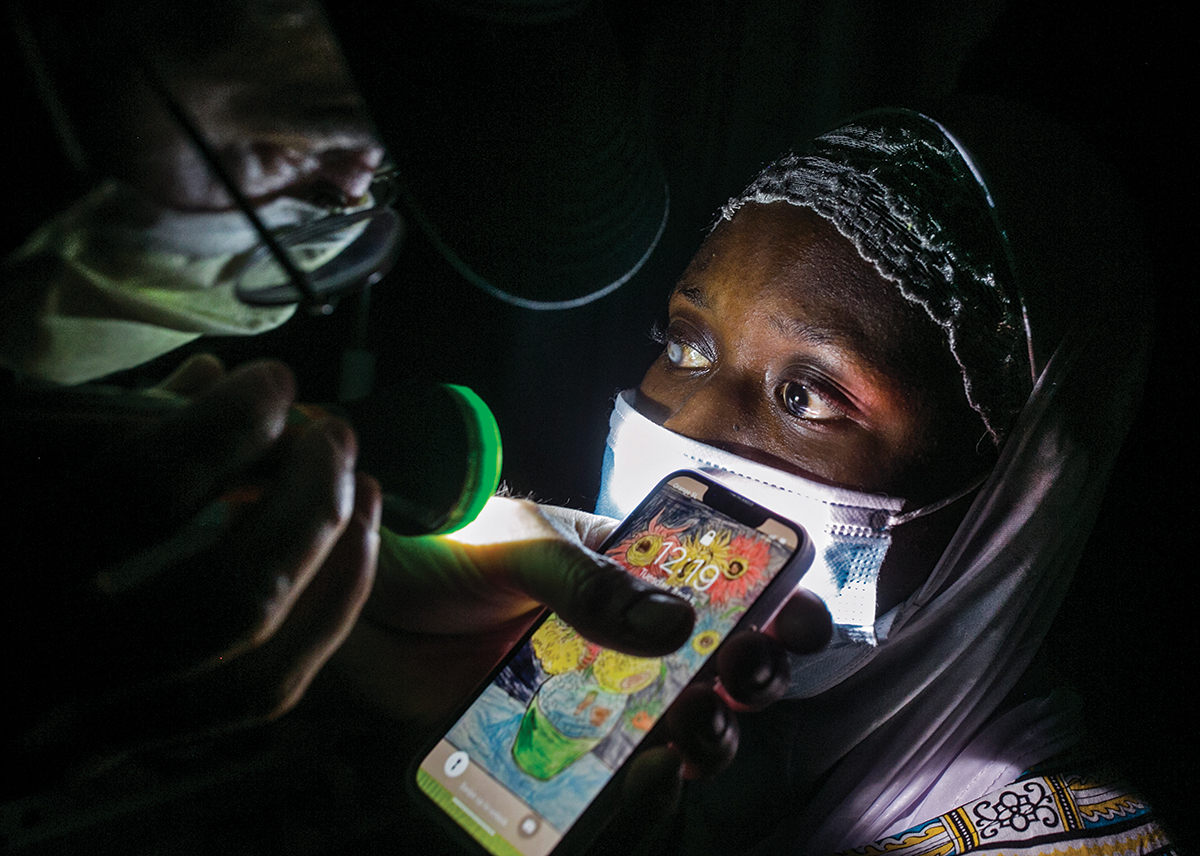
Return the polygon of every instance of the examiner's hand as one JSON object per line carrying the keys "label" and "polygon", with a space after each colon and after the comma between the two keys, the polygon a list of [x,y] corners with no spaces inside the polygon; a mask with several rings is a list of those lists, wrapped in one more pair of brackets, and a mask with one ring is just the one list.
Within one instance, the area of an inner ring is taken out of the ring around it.
{"label": "examiner's hand", "polygon": [[67,391],[16,413],[5,427],[7,450],[22,458],[24,478],[9,479],[5,537],[23,560],[10,566],[4,612],[9,710],[19,722],[3,741],[10,786],[22,786],[21,777],[56,771],[135,747],[271,718],[290,708],[351,627],[370,589],[378,543],[379,489],[372,479],[355,473],[356,439],[346,423],[328,418],[284,435],[295,386],[287,367],[269,361],[250,364],[227,374],[211,357],[194,361],[172,384],[173,392],[197,396],[190,404],[130,413],[124,403],[108,408]]}
{"label": "examiner's hand", "polygon": [[[527,630],[544,602],[594,642],[649,657],[673,651],[688,639],[694,619],[689,605],[639,581],[593,552],[617,523],[608,518],[506,498],[493,498],[474,525],[451,536],[420,538],[384,537],[374,590],[358,624],[333,661],[368,700],[403,718],[430,725],[451,711]],[[614,853],[625,845],[624,830],[638,830],[671,810],[684,778],[711,777],[731,761],[737,749],[737,713],[763,708],[783,696],[790,674],[786,650],[808,653],[823,647],[831,632],[828,612],[819,599],[802,590],[796,593],[765,633],[743,633],[729,639],[718,657],[719,682],[690,686],[667,714],[664,743],[641,754],[627,772],[620,808],[598,846]]]}
{"label": "examiner's hand", "polygon": [[334,661],[366,698],[397,716],[431,724],[450,711],[522,636],[545,604],[592,641],[632,654],[655,657],[675,650],[689,638],[695,617],[689,604],[632,577],[617,565],[586,548],[585,543],[598,544],[616,521],[505,497],[493,497],[475,522],[453,535],[405,538],[384,534],[374,589],[358,625]]}

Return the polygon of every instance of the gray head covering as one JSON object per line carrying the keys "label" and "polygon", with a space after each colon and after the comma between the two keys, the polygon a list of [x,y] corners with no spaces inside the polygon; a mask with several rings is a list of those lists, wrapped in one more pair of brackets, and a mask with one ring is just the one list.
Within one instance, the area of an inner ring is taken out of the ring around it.
{"label": "gray head covering", "polygon": [[1005,235],[997,223],[994,203],[968,153],[939,123],[915,111],[891,110],[868,113],[814,140],[804,154],[790,154],[766,167],[742,194],[724,205],[722,216],[728,220],[746,202],[785,202],[810,209],[832,223],[884,277],[895,283],[904,297],[920,306],[944,331],[963,376],[968,402],[979,414],[997,446],[1031,389],[1033,376],[1023,307]]}
{"label": "gray head covering", "polygon": [[[1054,651],[1040,650],[1091,530],[1116,453],[1136,409],[1149,355],[1149,287],[1136,228],[1102,167],[1057,126],[994,107],[962,111],[940,124],[907,110],[874,111],[819,139],[808,157],[790,155],[770,167],[726,209],[726,217],[748,200],[808,206],[835,223],[878,268],[947,330],[977,410],[1004,440],[996,465],[924,586],[879,621],[891,622],[885,643],[863,651],[840,682],[812,697],[782,703],[743,722],[743,742],[732,768],[713,782],[697,783],[688,795],[679,852],[743,852],[821,855],[864,845],[984,795],[1072,743],[1078,735],[1069,695],[1010,697],[1036,655],[1053,659]],[[793,671],[809,668],[820,654],[794,658]],[[1013,270],[1021,277],[1023,301],[1014,290]],[[1031,362],[1038,377],[1031,390],[1027,376]],[[1011,265],[1005,263],[1004,241],[1012,247]]]}

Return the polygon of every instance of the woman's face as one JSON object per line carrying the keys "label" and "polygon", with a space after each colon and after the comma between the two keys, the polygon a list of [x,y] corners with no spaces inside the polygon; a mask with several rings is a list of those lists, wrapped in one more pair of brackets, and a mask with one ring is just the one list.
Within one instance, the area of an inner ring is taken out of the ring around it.
{"label": "woman's face", "polygon": [[[941,329],[876,271],[832,225],[806,209],[781,203],[748,205],[712,232],[672,293],[664,349],[639,386],[639,409],[671,430],[750,459],[826,483],[906,498],[909,509],[950,495],[986,469],[992,460],[981,420],[966,402],[962,381]],[[928,548],[940,555],[944,539]]]}

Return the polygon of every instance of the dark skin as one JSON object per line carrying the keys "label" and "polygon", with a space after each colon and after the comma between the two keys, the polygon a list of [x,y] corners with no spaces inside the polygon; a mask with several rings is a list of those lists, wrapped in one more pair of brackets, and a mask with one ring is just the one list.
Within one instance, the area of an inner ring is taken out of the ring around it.
{"label": "dark skin", "polygon": [[[198,397],[195,406],[135,437],[109,469],[142,485],[126,494],[134,502],[113,504],[109,481],[85,482],[80,511],[102,508],[124,521],[112,560],[156,544],[215,495],[252,477],[266,477],[267,490],[229,536],[180,559],[181,576],[165,566],[149,582],[179,579],[184,587],[146,584],[125,591],[120,605],[153,645],[123,631],[102,643],[61,650],[61,671],[44,700],[25,696],[26,728],[8,748],[9,759],[38,774],[149,744],[278,716],[291,707],[336,648],[341,669],[365,696],[407,719],[428,722],[444,713],[522,633],[544,601],[575,620],[600,642],[646,655],[670,650],[686,637],[689,622],[667,603],[656,603],[657,618],[638,626],[626,614],[643,597],[627,576],[588,557],[608,526],[587,515],[561,517],[528,503],[510,503],[515,516],[501,544],[424,541],[425,549],[375,574],[378,485],[354,471],[354,438],[347,425],[321,422],[286,440],[280,432],[295,390],[285,368],[265,363],[226,376],[218,364],[200,362],[171,383],[177,393]],[[805,211],[781,205],[749,206],[714,231],[672,295],[666,350],[641,384],[642,405],[679,433],[815,479],[927,502],[957,490],[991,461],[975,449],[983,430],[967,405],[939,332],[827,224]],[[737,717],[730,711],[760,709],[781,697],[787,686],[787,651],[817,651],[828,636],[830,620],[818,600],[802,592],[793,597],[767,633],[732,638],[719,655],[719,685],[691,687],[667,717],[670,743],[643,753],[625,778],[625,798],[598,844],[600,852],[627,852],[630,837],[673,807],[683,778],[714,775],[737,750]],[[907,597],[925,578],[962,513],[952,507],[898,530],[880,579],[880,611]],[[256,523],[271,517],[294,521],[296,529],[267,553],[238,543],[275,527]],[[421,568],[431,563],[443,571],[434,586]],[[75,627],[79,613],[47,615]],[[467,627],[446,619],[470,614]],[[191,586],[210,574],[213,585]],[[225,568],[240,569],[221,583]]]}
{"label": "dark skin", "polygon": [[[992,454],[977,451],[984,427],[966,401],[961,378],[938,327],[879,275],[830,224],[805,210],[779,204],[747,206],[710,235],[672,294],[664,353],[649,369],[639,389],[639,407],[669,429],[760,462],[825,483],[905,497],[911,509],[959,491],[990,466]],[[818,598],[799,589],[765,633],[743,633],[729,639],[719,652],[717,684],[690,686],[666,717],[671,744],[645,752],[629,770],[625,791],[630,794],[597,844],[598,852],[626,853],[646,824],[674,808],[680,779],[713,776],[734,757],[738,741],[737,712],[752,712],[779,700],[788,688],[788,654],[818,651],[830,638],[829,616]],[[911,595],[925,580],[965,512],[965,500],[898,528],[880,576],[877,608],[882,613]]]}
{"label": "dark skin", "polygon": [[[627,576],[588,557],[605,528],[589,518],[552,522],[529,503],[517,503],[521,531],[498,546],[433,544],[430,560],[455,570],[433,590],[411,571],[422,563],[412,560],[373,580],[379,486],[354,470],[355,437],[342,422],[321,421],[284,441],[282,421],[294,393],[290,375],[278,364],[261,364],[225,376],[219,364],[199,364],[172,383],[177,392],[199,396],[195,405],[115,448],[97,448],[107,469],[142,486],[126,493],[131,503],[112,504],[111,480],[82,481],[75,521],[90,519],[85,510],[102,509],[127,523],[95,530],[122,534],[98,572],[165,539],[212,497],[249,479],[266,479],[267,490],[223,538],[177,555],[111,602],[135,622],[116,622],[109,640],[61,650],[60,671],[44,699],[25,697],[25,729],[8,748],[10,760],[42,772],[157,742],[278,716],[294,704],[319,668],[343,642],[343,665],[385,707],[399,698],[400,714],[428,721],[487,669],[528,624],[542,601],[586,624],[596,640],[634,653],[663,653],[685,639],[689,624],[669,602],[654,603],[657,619],[631,623],[628,611],[646,595]],[[803,211],[780,206],[745,209],[708,240],[672,298],[667,353],[650,369],[640,391],[671,429],[814,478],[926,500],[946,494],[986,465],[974,450],[978,435],[952,367],[939,362],[929,326],[831,230]],[[787,662],[781,650],[815,651],[828,636],[828,615],[812,597],[798,594],[770,629],[780,644],[759,633],[730,640],[719,658],[720,687],[691,689],[668,718],[673,744],[647,753],[631,771],[624,812],[658,814],[669,808],[681,777],[715,774],[736,752],[737,726],[728,706],[753,710],[778,699],[786,687]],[[932,565],[897,536],[879,598],[882,609],[917,586]],[[422,623],[435,607],[454,613],[467,606],[474,616],[470,628]],[[274,548],[246,547],[268,531],[281,532]],[[785,419],[778,405],[786,399],[804,415]],[[391,675],[363,668],[368,663],[399,665]],[[77,629],[78,612],[49,615]],[[958,515],[949,510],[940,514],[949,533]],[[363,608],[370,619],[346,638]],[[945,545],[915,538],[933,555]],[[910,365],[945,369],[921,377]],[[84,624],[88,632],[105,634],[105,624]],[[825,331],[800,342],[799,329]],[[609,830],[641,828],[621,822]]]}
{"label": "dark skin", "polygon": [[[961,379],[942,334],[920,308],[904,299],[894,284],[884,279],[831,224],[806,209],[782,204],[749,204],[712,232],[671,295],[664,352],[647,373],[639,389],[641,408],[672,430],[747,458],[821,482],[907,498],[906,510],[934,502],[963,488],[989,467],[995,455],[981,443],[984,427],[966,400]],[[881,614],[907,598],[924,581],[965,510],[965,501],[898,528],[881,573],[877,608]]]}
{"label": "dark skin", "polygon": [[[804,210],[782,204],[748,206],[710,235],[672,295],[664,352],[640,385],[640,406],[671,430],[767,464],[826,483],[905,497],[914,508],[957,492],[991,465],[991,453],[976,451],[985,429],[966,401],[962,381],[940,330],[860,257],[854,247],[827,222]],[[636,795],[623,806],[599,847],[620,853],[630,832],[671,807],[681,777],[714,776],[737,750],[737,711],[757,710],[783,697],[788,681],[788,652],[818,651],[829,638],[829,617],[820,601],[801,589],[765,633],[744,633],[727,641],[718,658],[718,684],[691,687],[667,716],[671,746],[646,752],[630,770],[628,784]],[[898,529],[881,574],[878,608],[882,613],[909,596],[926,578],[965,511],[965,500]],[[424,634],[394,633],[397,645],[430,644],[429,627]],[[602,531],[577,531],[586,545],[595,548]],[[422,658],[397,655],[390,663],[420,663]],[[362,624],[342,652],[354,652]],[[395,686],[421,682],[412,676]]]}
{"label": "dark skin", "polygon": [[[378,542],[379,486],[354,468],[358,442],[348,424],[329,418],[283,436],[295,385],[289,371],[279,363],[256,362],[226,376],[219,362],[207,357],[191,362],[170,384],[176,394],[199,396],[190,406],[136,411],[62,402],[4,413],[5,436],[23,460],[10,484],[6,537],[25,558],[25,573],[10,588],[5,610],[10,685],[21,686],[15,721],[4,742],[6,790],[17,791],[54,779],[65,770],[113,758],[128,750],[277,717],[294,705],[322,665],[345,637],[370,590]],[[231,488],[247,485],[262,487],[260,496],[220,523],[200,527],[189,523],[200,509]]]}
{"label": "dark skin", "polygon": [[[385,549],[364,614],[333,661],[342,675],[367,700],[399,718],[427,727],[441,721],[520,638],[547,603],[590,640],[630,653],[673,652],[690,635],[693,615],[683,602],[635,580],[616,565],[591,553],[614,527],[616,521],[580,512],[537,505],[529,501],[495,498],[472,526],[450,536],[405,539],[401,554]],[[764,649],[761,633],[731,639],[718,658],[724,703],[707,687],[682,699],[670,720],[672,763],[658,757],[651,768],[679,783],[679,776],[700,777],[714,774],[732,759],[737,743],[737,723],[725,703],[740,709],[758,708],[778,699],[786,688],[787,661],[778,645]],[[820,601],[808,595],[791,602],[775,623],[792,629],[788,641],[799,652],[817,651],[829,638],[829,617]],[[597,563],[613,575],[597,573]]]}
{"label": "dark skin", "polygon": [[[9,414],[6,437],[32,461],[59,450],[67,469],[18,467],[34,481],[13,478],[10,495],[24,499],[7,535],[28,559],[5,604],[6,649],[13,655],[5,679],[22,690],[12,706],[19,719],[3,745],[6,796],[37,790],[132,752],[278,718],[294,706],[337,648],[340,667],[366,699],[413,723],[427,724],[453,706],[523,632],[545,603],[603,645],[647,657],[678,649],[692,631],[691,607],[644,584],[582,546],[599,542],[613,521],[514,500],[494,501],[503,537],[411,538],[395,561],[377,570],[380,491],[372,477],[355,471],[356,440],[348,424],[329,418],[284,433],[295,384],[284,365],[258,362],[227,373],[213,357],[193,358],[167,385],[174,394],[194,400],[187,407],[131,413],[89,410],[85,403],[28,420]],[[601,846],[623,848],[623,836],[668,811],[677,798],[683,775],[703,775],[723,766],[736,750],[736,723],[711,690],[696,687],[668,718],[676,744],[651,749],[633,766]],[[225,527],[198,529],[188,522],[216,497],[247,485],[259,486]],[[735,683],[753,701],[760,676],[753,666]]]}
{"label": "dark skin", "polygon": [[[991,466],[995,454],[981,442],[984,427],[966,400],[961,378],[941,331],[874,269],[832,225],[807,210],[782,204],[746,206],[710,234],[671,295],[663,355],[650,367],[639,388],[639,408],[671,430],[739,455],[819,482],[907,498],[906,511],[956,493]],[[737,747],[737,720],[729,710],[754,711],[782,698],[789,680],[788,652],[818,651],[829,638],[829,616],[813,595],[799,589],[765,633],[744,633],[729,640],[720,652],[718,685],[689,688],[681,710],[669,720],[677,749],[687,759],[652,754],[630,778],[655,782],[660,796],[680,763],[686,776],[712,775],[729,762]],[[927,578],[965,512],[968,502],[962,500],[897,528],[880,574],[877,608],[880,615],[909,597]],[[627,844],[619,830],[639,827],[644,818],[612,823],[606,844],[614,854]],[[671,806],[662,796],[644,811],[661,813]]]}
{"label": "dark skin", "polygon": [[[546,521],[532,503],[513,503],[506,543],[482,546],[419,538],[378,578],[380,488],[372,477],[355,471],[357,441],[349,424],[330,417],[285,430],[296,387],[288,369],[264,360],[228,372],[212,357],[194,358],[166,385],[174,395],[193,399],[187,406],[103,408],[96,400],[70,395],[56,407],[15,405],[0,423],[20,462],[10,480],[5,539],[24,560],[24,572],[12,581],[4,605],[7,684],[22,687],[11,708],[17,717],[3,744],[6,794],[34,789],[70,772],[143,748],[278,718],[296,704],[317,673],[350,633],[370,597],[374,619],[350,648],[408,678],[389,688],[415,717],[458,699],[527,625],[543,602],[576,621],[602,645],[653,656],[676,649],[690,633],[693,616],[686,602],[660,594],[562,537],[564,529]],[[212,501],[231,492],[242,497],[222,523],[212,520]],[[460,621],[427,624],[439,611]],[[423,572],[434,569],[436,586]]]}
{"label": "dark skin", "polygon": [[[64,467],[8,485],[21,504],[39,499],[11,528],[27,534],[39,559],[12,611],[26,618],[15,625],[9,647],[22,665],[13,683],[25,682],[18,727],[3,749],[14,791],[139,748],[276,718],[294,705],[335,650],[344,646],[339,662],[370,698],[406,718],[429,722],[453,705],[522,633],[546,603],[599,643],[635,654],[662,655],[684,643],[691,628],[691,608],[645,587],[591,553],[607,523],[549,521],[533,503],[510,503],[509,529],[501,543],[413,542],[403,558],[376,575],[380,487],[355,468],[357,442],[350,426],[333,418],[284,435],[295,383],[285,366],[263,362],[227,373],[216,360],[201,358],[169,382],[170,390],[195,401],[184,409],[122,424],[81,404],[64,414],[62,438],[46,439],[47,447],[64,453]],[[228,38],[189,40],[200,28],[182,26],[173,12],[138,17],[138,27],[101,15],[96,23],[145,42],[152,63],[253,204],[285,194],[322,202],[353,200],[362,195],[383,154],[316,6],[306,0],[281,4],[233,3],[203,7],[203,15],[234,26]],[[105,113],[98,127],[74,116],[98,171],[120,177],[159,205],[186,211],[226,211],[232,201],[139,74],[121,56],[119,118]],[[732,733],[709,699],[680,705],[679,729],[694,731],[658,767],[677,780],[680,763],[699,775],[732,755]],[[263,489],[216,538],[188,523],[216,497],[249,484]],[[751,704],[778,684],[773,673],[752,668],[730,684]],[[10,441],[25,450],[42,426],[13,421]],[[164,32],[180,38],[161,52],[152,49]],[[70,86],[63,91],[90,103],[90,90]],[[80,27],[80,36],[93,41],[92,27]]]}
{"label": "dark skin", "polygon": [[[984,428],[969,406],[940,329],[882,278],[830,224],[805,210],[783,205],[747,207],[709,236],[672,295],[664,353],[649,370],[640,387],[640,407],[672,430],[755,460],[826,483],[906,497],[913,508],[956,492],[989,466],[992,456],[975,450]],[[718,657],[719,683],[690,688],[668,717],[672,745],[644,755],[629,775],[640,795],[623,809],[657,813],[668,807],[680,777],[712,776],[727,764],[737,749],[737,711],[757,710],[781,698],[788,685],[788,652],[818,651],[829,638],[829,617],[820,601],[801,589],[765,633],[745,633],[729,640]],[[963,501],[898,529],[881,575],[878,608],[882,613],[910,595],[925,579],[966,509]],[[341,654],[354,660],[360,680],[370,659],[395,665],[431,662],[402,652],[415,646],[444,644],[452,625],[419,628],[416,618],[394,613],[376,618],[384,627],[360,624]],[[371,683],[370,692],[423,683],[423,676],[406,673]],[[605,528],[579,518],[575,534],[589,547],[596,548]],[[390,634],[397,656],[375,658],[365,636]],[[620,848],[620,829],[641,826],[614,822],[605,845]],[[454,640],[481,652],[485,637],[477,632]],[[515,637],[525,625],[505,625]]]}
{"label": "dark skin", "polygon": [[[8,647],[26,665],[13,684],[36,674],[17,708],[21,723],[3,748],[12,791],[24,790],[75,768],[150,746],[275,718],[290,710],[337,648],[344,670],[368,697],[406,718],[430,722],[456,703],[548,604],[596,642],[635,654],[662,655],[686,641],[691,609],[646,589],[584,549],[597,546],[607,522],[549,520],[531,503],[514,503],[513,529],[500,544],[427,543],[377,575],[379,486],[355,468],[357,440],[346,423],[327,419],[284,437],[284,423],[296,390],[289,372],[279,364],[261,363],[226,374],[218,362],[200,360],[170,382],[173,392],[196,399],[190,407],[153,423],[98,436],[85,405],[71,415],[70,460],[58,494],[37,480],[10,484],[13,497],[46,497],[28,520],[59,534],[53,539],[32,538],[43,562],[27,577],[36,581],[14,608],[24,616]],[[193,47],[171,11],[153,19],[185,41],[149,58],[247,196],[257,205],[287,194],[323,203],[360,198],[383,154],[313,3],[301,0],[282,4],[217,4],[253,12],[252,19],[211,53]],[[121,75],[120,122],[107,112],[97,126],[75,116],[96,170],[123,178],[157,204],[185,211],[226,211],[232,201],[139,75]],[[736,721],[711,689],[698,688],[685,696],[669,718],[676,745],[647,752],[632,778],[628,808],[654,813],[669,802],[682,775],[709,775],[729,761],[736,748]],[[782,693],[786,661],[755,638],[733,640],[721,657],[722,697],[738,707],[764,706]],[[265,489],[218,538],[200,537],[187,523],[213,499],[250,481]],[[798,650],[816,650],[829,631],[822,605],[796,600],[779,620],[801,628],[792,640]],[[129,38],[157,33],[144,19],[138,32],[104,17],[101,21]],[[92,103],[91,90],[69,85],[63,92]],[[19,449],[26,438],[18,424],[11,439]],[[430,565],[450,573],[422,575]]]}

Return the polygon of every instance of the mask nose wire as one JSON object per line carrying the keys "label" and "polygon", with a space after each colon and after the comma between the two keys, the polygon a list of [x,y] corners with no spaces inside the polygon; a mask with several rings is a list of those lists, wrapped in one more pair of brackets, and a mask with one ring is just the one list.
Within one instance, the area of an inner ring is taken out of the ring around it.
{"label": "mask nose wire", "polygon": [[903,513],[889,515],[887,525],[889,529],[918,518],[929,515],[950,505],[967,496],[981,487],[991,473],[983,473],[971,481],[964,487],[956,492],[942,499],[916,509]]}

